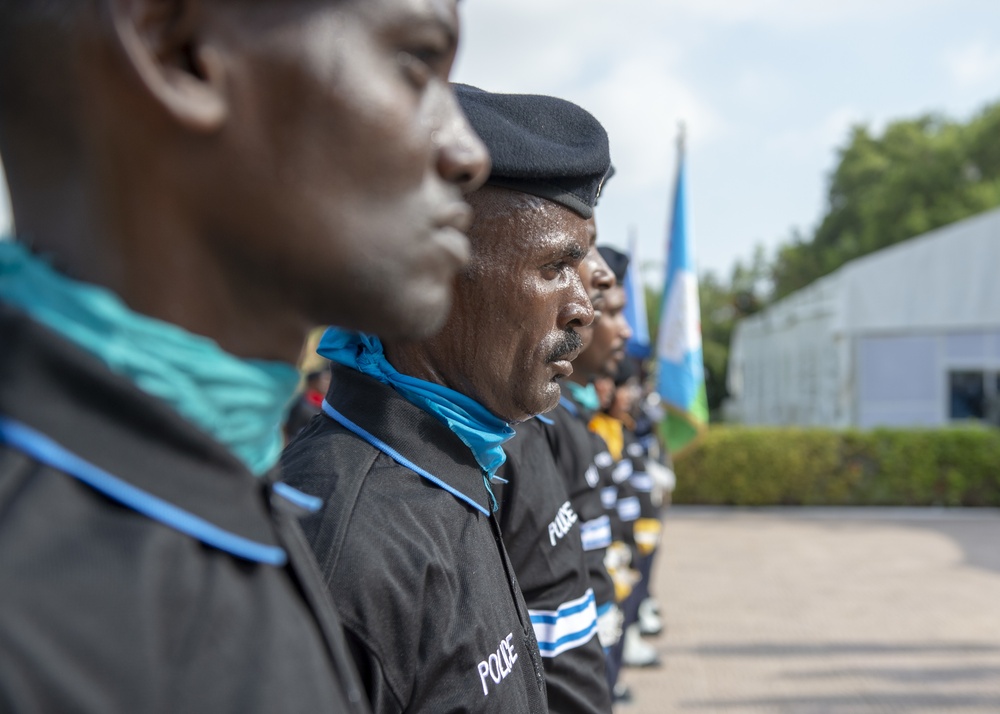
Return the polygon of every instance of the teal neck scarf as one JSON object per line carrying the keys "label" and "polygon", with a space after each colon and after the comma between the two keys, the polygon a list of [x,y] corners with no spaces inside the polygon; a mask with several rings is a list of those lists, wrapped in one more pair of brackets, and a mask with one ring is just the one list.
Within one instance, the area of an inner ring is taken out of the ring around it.
{"label": "teal neck scarf", "polygon": [[472,452],[484,475],[484,481],[495,511],[497,506],[489,483],[506,459],[502,444],[514,436],[514,430],[505,422],[494,415],[473,399],[447,387],[399,373],[385,358],[383,347],[377,336],[329,327],[322,337],[317,352],[330,360],[354,369],[392,387],[408,401],[426,411],[445,424]]}
{"label": "teal neck scarf", "polygon": [[223,351],[213,340],[189,333],[178,326],[132,312],[114,293],[101,287],[78,282],[63,276],[18,243],[0,240],[0,301],[16,307],[101,360],[112,371],[131,380],[139,389],[171,405],[179,414],[224,445],[257,476],[263,474],[276,464],[283,445],[281,426],[300,379],[296,369],[287,363],[240,359]]}
{"label": "teal neck scarf", "polygon": [[595,387],[592,382],[584,386],[570,381],[563,382],[568,388],[574,400],[585,409],[592,411],[597,411],[600,406],[600,401]]}

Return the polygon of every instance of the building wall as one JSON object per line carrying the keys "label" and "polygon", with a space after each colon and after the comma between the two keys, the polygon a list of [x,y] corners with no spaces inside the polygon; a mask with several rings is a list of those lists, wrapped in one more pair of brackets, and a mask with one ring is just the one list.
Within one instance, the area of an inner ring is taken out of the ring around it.
{"label": "building wall", "polygon": [[856,413],[853,422],[862,429],[880,426],[941,426],[952,422],[954,413],[962,411],[961,381],[982,379],[984,398],[988,401],[996,398],[996,384],[1000,370],[1000,330],[970,330],[960,332],[859,336],[856,341],[855,362],[857,374]]}

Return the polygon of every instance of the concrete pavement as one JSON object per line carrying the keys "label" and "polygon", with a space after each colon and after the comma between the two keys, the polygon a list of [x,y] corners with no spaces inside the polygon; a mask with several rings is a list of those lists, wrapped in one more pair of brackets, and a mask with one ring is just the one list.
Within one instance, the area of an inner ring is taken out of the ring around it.
{"label": "concrete pavement", "polygon": [[622,714],[764,714],[987,713],[1000,714],[1000,510],[778,508],[773,510],[672,507],[668,513],[654,584],[668,624],[669,632],[654,641],[666,665],[660,670],[625,670],[623,678],[635,690],[635,703],[616,709]]}

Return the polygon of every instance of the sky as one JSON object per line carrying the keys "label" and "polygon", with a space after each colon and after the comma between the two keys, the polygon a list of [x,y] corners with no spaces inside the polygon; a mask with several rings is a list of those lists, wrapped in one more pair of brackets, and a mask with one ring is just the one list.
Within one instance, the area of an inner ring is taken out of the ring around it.
{"label": "sky", "polygon": [[[605,188],[597,214],[600,241],[625,248],[634,230],[647,280],[655,282],[662,266],[676,155],[677,127],[682,120],[687,128],[688,219],[698,267],[728,275],[735,260],[749,260],[757,243],[772,251],[796,229],[809,233],[823,213],[828,176],[852,125],[863,121],[877,130],[889,121],[937,111],[964,121],[1000,94],[1000,1],[986,0],[460,0],[464,34],[453,79],[494,91],[552,94],[576,102],[593,113],[608,129],[616,175]],[[4,189],[0,188],[0,232],[9,227],[9,210]]]}
{"label": "sky", "polygon": [[605,188],[597,212],[599,241],[626,247],[630,230],[636,233],[647,280],[656,280],[655,262],[662,264],[676,156],[675,143],[679,121],[686,124],[690,232],[699,267],[728,275],[735,260],[749,260],[757,243],[771,252],[797,228],[808,233],[823,215],[828,177],[853,124],[866,123],[878,130],[889,121],[937,111],[962,121],[1000,96],[1000,2],[965,0],[462,0],[463,38],[454,78],[489,90],[550,94],[572,100],[592,112],[608,129],[616,175]]}

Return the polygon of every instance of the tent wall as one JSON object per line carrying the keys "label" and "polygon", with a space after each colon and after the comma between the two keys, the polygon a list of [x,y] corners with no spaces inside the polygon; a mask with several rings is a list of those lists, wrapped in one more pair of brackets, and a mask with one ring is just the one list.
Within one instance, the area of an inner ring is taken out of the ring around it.
{"label": "tent wall", "polygon": [[857,347],[858,387],[856,424],[863,428],[879,426],[939,426],[952,421],[950,374],[954,372],[984,373],[988,377],[1000,372],[1000,330],[988,331],[983,330],[916,335],[870,335],[859,338]]}
{"label": "tent wall", "polygon": [[851,394],[842,383],[850,353],[846,340],[833,333],[836,316],[834,301],[838,292],[837,279],[829,278],[817,282],[758,316],[741,322],[734,332],[731,348],[728,386],[732,398],[726,409],[727,418],[751,424],[774,424],[827,425],[848,423],[851,413]]}
{"label": "tent wall", "polygon": [[742,322],[734,330],[730,353],[728,418],[750,424],[846,426],[930,426],[948,423],[954,410],[953,371],[981,372],[991,410],[1000,409],[1000,313],[1000,212],[999,208],[853,261]]}

